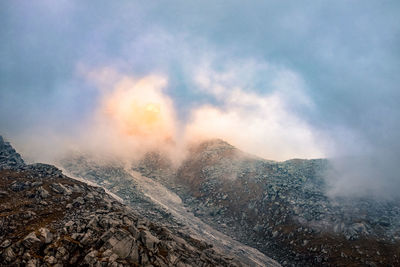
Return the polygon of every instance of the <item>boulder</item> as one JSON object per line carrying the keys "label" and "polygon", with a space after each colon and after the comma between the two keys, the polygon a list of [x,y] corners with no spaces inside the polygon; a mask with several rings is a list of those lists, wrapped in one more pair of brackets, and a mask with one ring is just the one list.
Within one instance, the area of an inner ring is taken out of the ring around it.
{"label": "boulder", "polygon": [[53,238],[53,234],[46,228],[41,228],[39,229],[40,237],[43,239],[44,243],[48,244],[52,242]]}
{"label": "boulder", "polygon": [[41,186],[37,189],[37,195],[42,198],[46,198],[50,196],[49,192],[46,190]]}
{"label": "boulder", "polygon": [[5,191],[1,191],[0,189],[0,198],[6,197],[10,194],[9,193]]}
{"label": "boulder", "polygon": [[79,206],[85,204],[85,200],[81,197],[77,197],[73,202],[74,207],[75,206]]}
{"label": "boulder", "polygon": [[90,251],[85,257],[84,256],[83,263],[90,265],[88,266],[94,266],[97,260],[97,256],[98,252],[99,251],[94,250]]}
{"label": "boulder", "polygon": [[52,190],[56,193],[61,194],[70,195],[72,194],[72,190],[69,189],[62,184],[60,183],[54,183],[50,186]]}
{"label": "boulder", "polygon": [[149,231],[145,230],[143,231],[141,231],[139,235],[139,238],[142,242],[148,249],[152,250],[156,249],[157,244],[161,241],[156,237],[152,235]]}
{"label": "boulder", "polygon": [[4,140],[1,135],[0,138],[0,169],[19,169],[24,168],[25,164],[21,157],[10,144],[10,143],[4,141]]}
{"label": "boulder", "polygon": [[112,248],[112,251],[119,256],[119,258],[125,259],[129,257],[131,255],[135,258],[138,248],[133,238],[129,236],[128,236],[123,239],[119,241],[118,240]]}
{"label": "boulder", "polygon": [[8,239],[4,240],[0,245],[0,248],[6,248],[11,245],[11,241]]}
{"label": "boulder", "polygon": [[26,248],[30,248],[37,247],[41,242],[41,240],[36,236],[35,232],[32,232],[26,236],[23,240],[22,243]]}
{"label": "boulder", "polygon": [[44,260],[47,264],[51,266],[55,264],[57,261],[57,259],[53,256],[46,256],[45,255]]}
{"label": "boulder", "polygon": [[37,267],[38,265],[38,260],[33,258],[33,259],[28,260],[27,264],[26,262],[26,267]]}
{"label": "boulder", "polygon": [[16,181],[12,183],[10,187],[12,191],[17,192],[22,191],[28,188],[28,186],[23,182]]}
{"label": "boulder", "polygon": [[13,262],[15,260],[16,256],[16,255],[13,249],[11,248],[13,247],[9,247],[5,249],[2,255],[4,259],[8,262]]}

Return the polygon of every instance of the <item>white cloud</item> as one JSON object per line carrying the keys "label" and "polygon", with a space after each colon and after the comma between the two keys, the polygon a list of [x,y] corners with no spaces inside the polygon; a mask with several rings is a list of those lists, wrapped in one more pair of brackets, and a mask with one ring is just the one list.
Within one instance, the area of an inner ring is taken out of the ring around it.
{"label": "white cloud", "polygon": [[[204,92],[215,97],[221,103],[219,106],[205,105],[193,110],[191,120],[186,130],[186,135],[193,139],[221,138],[246,151],[269,159],[282,160],[293,158],[309,158],[320,157],[324,155],[312,127],[293,112],[291,105],[313,106],[311,102],[303,91],[303,82],[295,73],[265,65],[259,65],[251,63],[245,63],[229,69],[225,72],[217,72],[202,66],[195,77],[198,85]],[[266,94],[257,93],[251,80],[252,73],[264,71],[272,78],[264,86],[269,87],[270,93]]]}
{"label": "white cloud", "polygon": [[[304,84],[299,76],[288,70],[251,62],[237,62],[237,66],[246,66],[246,68],[232,67],[227,66],[220,72],[213,70],[210,64],[203,64],[199,69],[193,68],[195,82],[199,91],[216,99],[219,104],[214,106],[210,104],[193,107],[190,111],[190,121],[182,127],[175,114],[173,102],[162,90],[167,87],[167,77],[158,75],[148,75],[139,78],[121,74],[111,68],[106,68],[85,72],[87,77],[100,89],[101,99],[94,117],[88,128],[87,143],[92,143],[94,148],[106,145],[117,154],[129,150],[139,154],[144,150],[167,144],[178,147],[185,143],[211,138],[221,138],[246,151],[268,159],[281,160],[298,157],[303,158],[323,157],[323,153],[312,127],[303,120],[294,112],[291,106],[312,106],[304,91]],[[264,71],[268,77],[261,86],[267,87],[268,93],[262,94],[254,86],[253,77]]]}

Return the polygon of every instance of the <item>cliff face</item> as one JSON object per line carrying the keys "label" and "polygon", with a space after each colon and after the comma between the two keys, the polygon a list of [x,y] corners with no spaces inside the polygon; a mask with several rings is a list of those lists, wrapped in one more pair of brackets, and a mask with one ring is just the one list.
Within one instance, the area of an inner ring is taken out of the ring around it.
{"label": "cliff face", "polygon": [[0,265],[55,266],[207,266],[241,266],[239,262],[216,251],[207,243],[161,223],[147,219],[141,214],[119,202],[99,187],[95,187],[68,177],[54,166],[44,164],[26,165],[12,147],[1,138],[0,147]]}

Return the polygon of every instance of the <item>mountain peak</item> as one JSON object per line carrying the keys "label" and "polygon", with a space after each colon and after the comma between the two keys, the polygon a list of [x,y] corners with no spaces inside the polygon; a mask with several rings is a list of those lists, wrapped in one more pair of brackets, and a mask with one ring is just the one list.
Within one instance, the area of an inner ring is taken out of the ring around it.
{"label": "mountain peak", "polygon": [[227,150],[232,150],[236,149],[236,148],[225,141],[221,139],[215,138],[217,139],[210,139],[202,142],[196,146],[194,146],[196,151],[197,150],[202,152],[206,151],[210,151]]}

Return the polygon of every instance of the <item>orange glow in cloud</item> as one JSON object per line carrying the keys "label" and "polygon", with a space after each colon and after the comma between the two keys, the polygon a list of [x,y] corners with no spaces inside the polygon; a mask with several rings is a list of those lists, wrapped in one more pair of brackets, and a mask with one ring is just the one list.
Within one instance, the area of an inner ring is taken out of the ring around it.
{"label": "orange glow in cloud", "polygon": [[113,89],[104,95],[100,111],[119,132],[121,135],[154,140],[152,141],[164,141],[173,139],[175,126],[174,114],[171,101],[161,90],[166,84],[165,78],[157,76],[148,76],[138,80],[128,77],[123,78],[115,85]]}
{"label": "orange glow in cloud", "polygon": [[120,74],[110,69],[91,71],[87,77],[95,82],[101,93],[101,97],[93,125],[89,127],[86,145],[92,144],[93,150],[97,151],[102,147],[118,155],[122,153],[138,156],[143,153],[156,149],[173,150],[174,157],[183,157],[185,146],[190,143],[212,138],[220,138],[245,151],[268,159],[283,160],[295,157],[300,158],[321,157],[323,154],[312,128],[287,107],[286,91],[279,91],[266,95],[260,95],[254,92],[248,92],[238,86],[231,86],[218,81],[200,82],[199,87],[206,93],[213,95],[222,102],[221,106],[206,105],[194,107],[190,112],[190,120],[184,124],[179,123],[176,117],[172,100],[162,91],[167,85],[167,80],[162,76],[150,75],[139,78]]}

